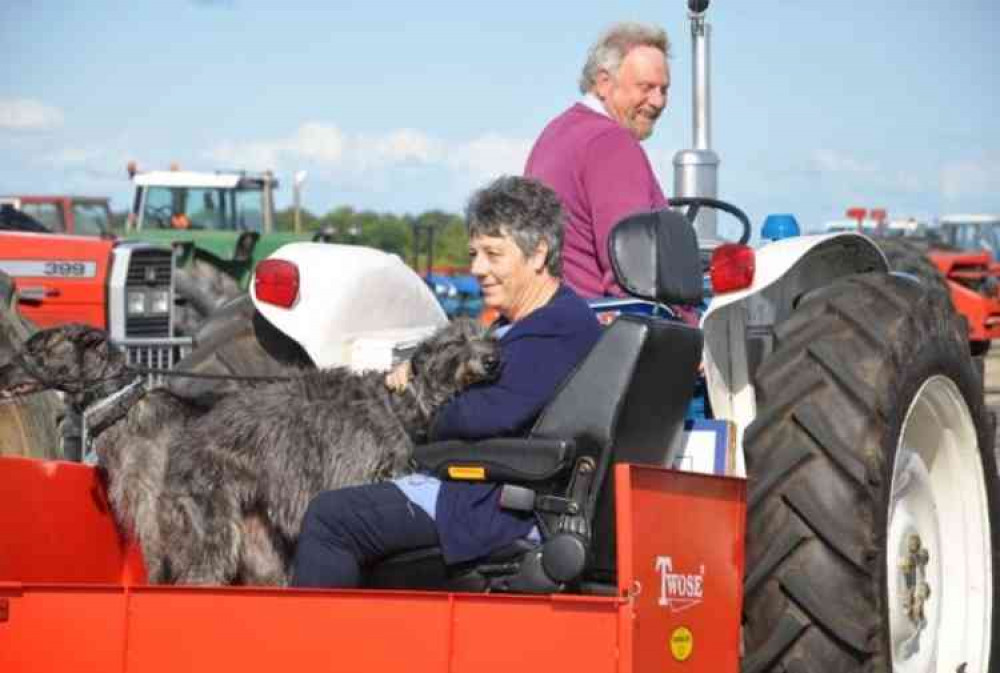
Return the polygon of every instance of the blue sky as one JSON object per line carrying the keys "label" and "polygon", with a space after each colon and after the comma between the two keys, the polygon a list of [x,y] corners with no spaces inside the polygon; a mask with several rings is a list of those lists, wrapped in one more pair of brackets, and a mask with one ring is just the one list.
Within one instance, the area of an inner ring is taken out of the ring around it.
{"label": "blue sky", "polygon": [[[0,7],[0,193],[85,193],[111,196],[116,210],[127,207],[130,190],[124,167],[130,158],[147,168],[272,168],[283,181],[278,207],[291,203],[291,175],[301,168],[310,172],[303,194],[305,205],[318,213],[343,205],[400,213],[439,208],[458,212],[470,191],[499,173],[519,173],[533,139],[548,120],[577,98],[576,80],[588,46],[606,25],[622,19],[663,24],[674,41],[670,106],[646,146],[667,192],[672,187],[672,156],[691,144],[690,43],[685,0],[457,2],[263,2],[239,0],[152,2],[36,2],[5,0]],[[809,230],[855,206],[885,206],[891,215],[930,218],[946,212],[1000,212],[1000,8],[991,0],[714,0],[708,16],[713,29],[713,146],[720,156],[720,196],[746,209],[757,226],[768,212],[793,212]]]}

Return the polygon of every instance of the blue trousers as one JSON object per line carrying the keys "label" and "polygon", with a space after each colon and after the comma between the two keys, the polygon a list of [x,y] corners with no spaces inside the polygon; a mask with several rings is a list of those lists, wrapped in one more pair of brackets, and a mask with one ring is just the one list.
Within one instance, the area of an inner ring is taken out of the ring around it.
{"label": "blue trousers", "polygon": [[322,492],[312,500],[305,515],[294,558],[292,585],[302,587],[349,588],[360,586],[365,567],[386,557],[409,550],[438,545],[438,536],[435,523],[420,507],[414,504],[393,483],[377,483]]}

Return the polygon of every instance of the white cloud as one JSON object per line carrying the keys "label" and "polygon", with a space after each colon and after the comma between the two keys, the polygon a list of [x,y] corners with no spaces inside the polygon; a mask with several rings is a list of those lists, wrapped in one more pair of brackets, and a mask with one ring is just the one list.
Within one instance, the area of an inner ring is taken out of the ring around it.
{"label": "white cloud", "polygon": [[973,196],[994,195],[1000,191],[1000,157],[985,157],[977,159],[953,161],[946,163],[940,171],[940,186],[943,196],[950,200]]}
{"label": "white cloud", "polygon": [[291,139],[283,144],[279,142],[279,149],[292,155],[323,162],[334,163],[338,162],[342,159],[345,152],[346,139],[344,135],[337,127],[317,122],[309,122],[302,125]]}
{"label": "white cloud", "polygon": [[830,173],[856,175],[869,175],[877,173],[879,169],[875,163],[863,161],[838,151],[829,149],[819,149],[814,151],[809,159],[809,165],[813,170],[823,173]]}
{"label": "white cloud", "polygon": [[113,184],[126,182],[126,167],[129,157],[124,150],[114,147],[115,143],[111,142],[108,146],[94,147],[69,147],[38,155],[37,163],[68,175],[81,175],[94,179],[105,180]]}
{"label": "white cloud", "polygon": [[933,179],[930,171],[908,168],[900,168],[898,160],[891,156],[881,157],[877,160],[863,159],[840,150],[825,148],[814,150],[807,159],[806,173],[832,179],[833,183],[862,195],[875,194],[911,194],[929,191],[933,188]]}
{"label": "white cloud", "polygon": [[223,142],[205,153],[205,157],[225,167],[236,167],[249,170],[266,170],[273,169],[279,165],[279,146],[270,142],[253,142],[241,143]]}
{"label": "white cloud", "polygon": [[25,99],[1,99],[0,104],[0,129],[20,131],[30,131],[47,130],[61,126],[64,120],[64,116],[61,110],[35,100]]}
{"label": "white cloud", "polygon": [[315,122],[308,122],[301,125],[291,136],[272,140],[241,142],[223,142],[205,152],[204,156],[222,165],[230,167],[252,170],[276,170],[288,161],[312,160],[325,164],[337,164],[344,154],[345,140],[341,131],[334,126]]}
{"label": "white cloud", "polygon": [[[400,129],[375,138],[370,141],[371,149],[376,156],[388,163],[418,163],[429,164],[440,160],[444,153],[442,143],[419,131],[408,129]],[[365,154],[367,143],[361,141],[358,145],[359,154]]]}
{"label": "white cloud", "polygon": [[450,156],[448,163],[453,168],[469,174],[473,181],[478,182],[503,174],[518,175],[522,173],[533,141],[513,138],[507,138],[494,133],[489,133],[471,141],[458,145]]}
{"label": "white cloud", "polygon": [[348,134],[331,123],[309,122],[303,124],[289,136],[270,140],[222,143],[206,152],[206,157],[229,166],[254,169],[293,170],[306,163],[323,173],[362,173],[412,165],[444,168],[454,172],[465,181],[475,181],[502,174],[521,174],[531,145],[530,141],[505,137],[495,133],[489,133],[465,142],[447,142],[415,129],[396,129],[378,134]]}
{"label": "white cloud", "polygon": [[91,148],[84,148],[74,147],[72,148],[65,148],[49,154],[42,156],[42,161],[47,164],[55,168],[70,168],[91,163],[102,158],[102,151]]}

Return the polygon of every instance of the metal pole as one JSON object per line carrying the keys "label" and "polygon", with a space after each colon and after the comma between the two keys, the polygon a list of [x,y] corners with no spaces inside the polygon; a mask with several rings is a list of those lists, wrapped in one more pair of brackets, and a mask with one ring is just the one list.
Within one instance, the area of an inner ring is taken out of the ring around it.
{"label": "metal pole", "polygon": [[299,183],[296,180],[293,186],[294,214],[294,230],[296,234],[301,234],[300,200],[300,194],[301,188]]}
{"label": "metal pole", "polygon": [[707,150],[711,148],[711,133],[710,64],[709,60],[711,27],[705,23],[703,15],[692,19],[691,28],[692,34],[693,78],[693,143],[695,149]]}
{"label": "metal pole", "polygon": [[[704,16],[708,3],[689,3],[692,8],[690,12],[692,44],[692,71],[693,149],[681,150],[674,156],[674,195],[681,197],[702,197],[717,198],[718,192],[717,182],[719,158],[711,148],[710,67],[709,51],[710,47],[710,27]],[[700,237],[706,239],[718,239],[715,210],[702,208],[694,225]],[[701,5],[696,12],[693,8],[694,4]]]}
{"label": "metal pole", "polygon": [[265,171],[263,175],[263,201],[264,205],[263,224],[264,233],[271,233],[273,229],[273,174],[269,171]]}

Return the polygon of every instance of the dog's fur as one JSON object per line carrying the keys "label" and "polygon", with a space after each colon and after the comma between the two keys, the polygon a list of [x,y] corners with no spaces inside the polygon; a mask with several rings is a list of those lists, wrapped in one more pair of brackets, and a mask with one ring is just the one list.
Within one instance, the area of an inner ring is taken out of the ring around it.
{"label": "dog's fur", "polygon": [[[144,554],[151,582],[172,583],[281,585],[287,582],[292,552],[308,501],[322,490],[388,478],[407,471],[412,443],[425,437],[434,412],[460,390],[493,377],[499,357],[499,346],[470,321],[456,321],[420,344],[411,358],[411,381],[403,393],[390,393],[380,372],[356,374],[342,368],[314,371],[289,370],[290,379],[241,388],[218,399],[208,407],[166,388],[151,389],[93,443],[107,477],[112,505],[122,524],[136,533]],[[58,384],[80,409],[118,389],[127,381],[121,355],[110,347],[103,332],[76,325],[43,331],[27,341],[19,359],[0,369],[0,389],[25,391],[31,386]],[[79,383],[83,380],[99,382],[89,387]]]}

